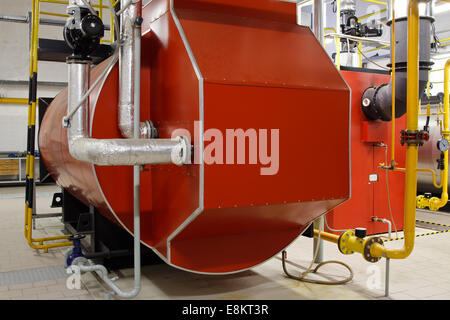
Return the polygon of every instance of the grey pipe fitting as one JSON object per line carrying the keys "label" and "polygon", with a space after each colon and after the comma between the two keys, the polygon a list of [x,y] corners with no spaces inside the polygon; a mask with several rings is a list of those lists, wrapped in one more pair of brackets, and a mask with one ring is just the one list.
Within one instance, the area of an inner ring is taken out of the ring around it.
{"label": "grey pipe fitting", "polygon": [[[406,18],[400,18],[396,20],[396,63],[395,68],[396,72],[395,93],[395,117],[398,118],[406,114],[407,106],[407,41],[408,24]],[[370,87],[365,90],[361,99],[362,111],[369,120],[373,120],[392,121],[392,80],[377,87]],[[431,25],[434,20],[432,17],[420,17],[420,31],[419,74],[419,98],[424,94],[428,81],[428,73],[433,63],[430,61],[431,51],[430,43],[431,31]]]}

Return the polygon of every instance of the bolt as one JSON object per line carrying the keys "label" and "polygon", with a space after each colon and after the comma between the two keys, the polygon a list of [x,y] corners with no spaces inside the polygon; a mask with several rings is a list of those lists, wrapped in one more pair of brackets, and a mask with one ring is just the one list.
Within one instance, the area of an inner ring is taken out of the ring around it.
{"label": "bolt", "polygon": [[141,25],[143,22],[143,18],[142,17],[138,17],[136,20],[136,24],[139,25]]}
{"label": "bolt", "polygon": [[364,107],[368,107],[371,103],[371,100],[368,98],[364,98],[362,103]]}

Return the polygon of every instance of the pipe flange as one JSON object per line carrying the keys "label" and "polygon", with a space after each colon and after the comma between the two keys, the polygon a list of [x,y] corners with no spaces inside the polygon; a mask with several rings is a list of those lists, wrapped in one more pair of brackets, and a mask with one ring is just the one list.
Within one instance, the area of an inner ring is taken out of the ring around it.
{"label": "pipe flange", "polygon": [[382,257],[373,257],[370,252],[370,249],[373,244],[377,243],[381,245],[383,245],[383,240],[379,237],[372,237],[368,239],[367,239],[364,246],[364,251],[363,255],[365,260],[372,263],[378,262],[381,258]]}
{"label": "pipe flange", "polygon": [[154,125],[152,121],[148,120],[147,121],[141,122],[140,128],[141,132],[140,134],[141,138],[148,139],[155,139],[159,137],[159,133],[157,129]]}
{"label": "pipe flange", "polygon": [[338,243],[338,248],[341,253],[347,255],[353,254],[355,252],[349,249],[347,244],[349,240],[351,237],[355,237],[355,232],[354,230],[350,230],[343,233],[339,236]]}
{"label": "pipe flange", "polygon": [[173,149],[171,156],[172,160],[172,161],[175,165],[180,166],[188,164],[191,164],[191,144],[188,138],[184,136],[179,136],[174,139],[174,140],[179,142],[179,146]]}

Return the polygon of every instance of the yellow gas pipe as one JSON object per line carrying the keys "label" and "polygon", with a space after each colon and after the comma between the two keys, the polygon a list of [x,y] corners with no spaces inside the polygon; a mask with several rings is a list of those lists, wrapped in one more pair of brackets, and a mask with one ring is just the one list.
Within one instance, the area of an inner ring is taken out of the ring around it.
{"label": "yellow gas pipe", "polygon": [[[442,187],[441,198],[433,197],[427,201],[426,205],[429,206],[430,210],[436,211],[438,210],[447,204],[448,200],[448,150],[444,152],[444,170],[441,171],[441,185]],[[444,130],[442,130],[443,137],[449,141],[450,136],[449,125],[449,83],[450,63],[450,59],[445,63],[444,78]],[[417,199],[419,200],[420,195]]]}
{"label": "yellow gas pipe", "polygon": [[[424,208],[429,207],[430,210],[434,211],[438,210],[447,204],[448,200],[448,150],[444,152],[444,168],[441,172],[441,182],[438,187],[433,181],[435,187],[442,188],[441,198],[435,197],[427,198],[423,195],[419,195],[416,200],[417,208]],[[450,59],[445,63],[444,74],[444,114],[443,112],[444,120],[444,130],[442,130],[443,137],[449,141],[450,136],[449,127],[449,115],[450,111],[449,106],[449,83],[450,63]]]}
{"label": "yellow gas pipe", "polygon": [[[417,180],[418,146],[414,144],[407,144],[406,149],[406,165],[404,213],[404,244],[402,248],[398,249],[394,249],[386,248],[379,237],[358,238],[353,230],[342,233],[336,241],[335,235],[331,236],[318,230],[314,230],[315,237],[320,232],[321,238],[338,244],[339,249],[345,254],[350,254],[354,252],[360,252],[366,260],[372,262],[376,262],[382,257],[394,259],[403,259],[409,256],[414,247],[415,235],[415,220]],[[408,58],[407,73],[408,77],[407,90],[407,130],[413,132],[417,132],[418,128],[418,103],[419,99],[418,94],[419,58],[419,12],[418,8],[419,4],[419,0],[409,0],[408,9]],[[446,100],[448,104],[448,92],[447,92]],[[447,125],[448,123],[448,112],[447,114]],[[450,132],[445,132],[448,136]]]}
{"label": "yellow gas pipe", "polygon": [[[403,259],[409,256],[414,247],[415,235],[415,223],[417,180],[418,146],[411,144],[407,144],[406,149],[406,166],[405,189],[404,214],[404,244],[402,249],[389,249],[381,244],[375,243],[370,247],[370,254],[374,257],[383,257],[397,259]],[[415,0],[409,0],[408,7],[408,55],[407,74],[408,78],[407,89],[407,130],[415,132],[418,130],[418,103],[419,99],[418,94],[419,56],[419,1]]]}

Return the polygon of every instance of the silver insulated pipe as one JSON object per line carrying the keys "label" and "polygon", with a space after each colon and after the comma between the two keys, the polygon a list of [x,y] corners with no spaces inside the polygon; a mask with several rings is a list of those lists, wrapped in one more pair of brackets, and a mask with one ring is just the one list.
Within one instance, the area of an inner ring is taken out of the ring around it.
{"label": "silver insulated pipe", "polygon": [[[79,109],[72,116],[68,129],[68,141],[70,153],[75,159],[101,166],[129,166],[151,164],[171,164],[182,165],[190,162],[190,143],[185,137],[178,137],[174,139],[94,139],[89,137],[89,133],[88,126],[90,117],[88,111],[89,100],[87,97]],[[82,61],[68,59],[69,82],[68,95],[68,112],[69,114],[74,110],[88,90],[89,78],[89,74],[91,61],[87,60]]]}
{"label": "silver insulated pipe", "polygon": [[[134,80],[136,62],[135,61],[136,41],[134,35],[134,26],[137,16],[137,3],[127,3],[127,1],[121,1],[121,11],[123,10],[120,16],[121,21],[120,28],[120,37],[122,42],[119,51],[119,108],[118,112],[119,120],[119,128],[121,133],[124,138],[134,138],[134,125],[135,103],[134,93],[135,91],[135,78]],[[152,127],[149,121],[140,122],[139,129],[139,134],[140,138],[152,138]]]}

